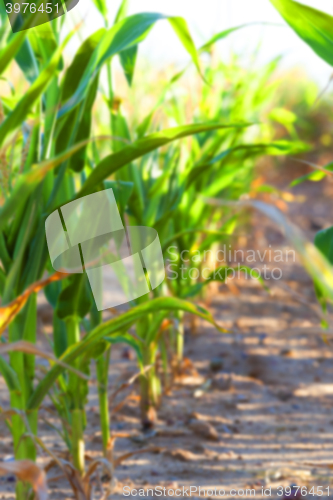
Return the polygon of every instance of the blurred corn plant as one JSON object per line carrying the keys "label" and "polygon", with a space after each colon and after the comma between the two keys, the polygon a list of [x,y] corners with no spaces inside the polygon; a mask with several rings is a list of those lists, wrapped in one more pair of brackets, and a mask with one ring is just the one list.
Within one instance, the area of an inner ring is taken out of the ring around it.
{"label": "blurred corn plant", "polygon": [[[271,2],[280,13],[285,20],[303,41],[308,44],[315,53],[328,64],[333,66],[333,55],[332,51],[333,41],[333,34],[331,28],[333,20],[332,16],[324,12],[303,4],[290,0],[271,0]],[[332,268],[333,258],[333,229],[330,227],[318,232],[315,238],[315,249],[309,245],[304,246],[308,248],[308,257],[312,259],[312,262],[307,262],[306,268],[313,279],[318,299],[323,308],[324,312],[327,312],[327,304],[332,303],[333,295],[333,272]],[[315,169],[314,171],[294,181],[293,185],[303,182],[307,180],[314,181],[319,181],[326,177],[332,175],[333,167],[332,162],[323,166],[318,166],[308,162],[304,162]],[[324,319],[322,323],[326,328],[328,325],[328,319]],[[324,145],[328,138],[323,137]]]}

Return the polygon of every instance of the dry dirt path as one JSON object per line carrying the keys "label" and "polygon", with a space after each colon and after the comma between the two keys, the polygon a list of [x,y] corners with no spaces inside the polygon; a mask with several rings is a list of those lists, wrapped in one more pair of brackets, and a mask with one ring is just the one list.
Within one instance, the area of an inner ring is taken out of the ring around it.
{"label": "dry dirt path", "polygon": [[[212,291],[209,297],[209,307],[221,325],[232,330],[233,334],[220,334],[212,327],[197,321],[195,329],[188,323],[186,330],[186,369],[163,400],[158,412],[158,420],[155,431],[147,435],[141,434],[137,396],[134,391],[121,410],[112,417],[112,431],[128,437],[118,437],[115,443],[115,455],[155,446],[158,452],[133,455],[116,469],[117,486],[112,499],[124,498],[123,488],[141,490],[159,487],[177,491],[178,498],[187,498],[189,486],[226,491],[223,498],[246,497],[246,490],[255,490],[255,495],[248,493],[252,498],[262,498],[262,486],[271,498],[279,498],[276,488],[293,484],[309,488],[322,486],[325,498],[329,485],[333,496],[332,473],[327,465],[333,464],[333,379],[332,346],[323,341],[319,315],[311,281],[299,264],[291,259],[278,264],[282,272],[282,279],[269,281],[270,294],[254,281],[241,278]],[[332,205],[332,185],[317,184],[309,193],[306,186],[293,192],[309,197],[305,205],[292,204],[289,210],[290,217],[312,238],[316,229],[329,223]],[[286,242],[264,217],[255,215],[247,248],[286,250]],[[110,376],[111,383],[126,379],[137,370],[135,361],[122,346],[113,348]],[[93,389],[88,408],[87,451],[91,458],[100,454],[101,440],[98,428],[98,409],[96,393]],[[67,483],[57,477],[60,473],[55,469],[48,473],[51,498],[58,499],[74,498]],[[40,424],[40,435],[53,452],[60,454],[65,448],[54,432],[43,419]],[[13,454],[11,439],[2,423],[0,429],[1,442],[0,459]],[[0,481],[0,498],[13,498],[14,483],[6,477]],[[47,308],[42,306],[40,318],[40,328],[49,331]],[[8,395],[1,385],[0,406],[8,406]],[[41,413],[42,418],[52,419],[45,406]],[[309,494],[303,498],[316,499],[321,495]],[[41,452],[40,461],[45,463],[49,459]],[[231,489],[241,490],[236,496],[229,493]],[[206,491],[208,497],[215,498],[214,491]],[[199,493],[192,490],[192,498],[199,498]],[[144,498],[154,498],[150,491]]]}

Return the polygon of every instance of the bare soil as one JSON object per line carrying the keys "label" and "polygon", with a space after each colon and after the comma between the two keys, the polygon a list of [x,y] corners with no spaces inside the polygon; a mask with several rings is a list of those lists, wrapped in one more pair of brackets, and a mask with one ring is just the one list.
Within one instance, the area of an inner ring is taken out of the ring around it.
{"label": "bare soil", "polygon": [[[243,277],[211,289],[208,295],[208,304],[218,323],[233,332],[222,334],[201,321],[187,321],[185,336],[185,360],[183,373],[164,396],[158,412],[158,420],[154,431],[145,434],[141,432],[137,385],[121,395],[121,399],[127,396],[125,403],[112,417],[111,429],[117,437],[113,450],[116,458],[125,453],[136,452],[115,469],[117,483],[112,498],[123,498],[123,487],[146,491],[151,488],[181,489],[180,499],[188,496],[181,488],[192,486],[226,491],[223,498],[246,496],[246,491],[232,496],[230,489],[255,489],[254,498],[262,498],[262,486],[271,498],[279,498],[276,487],[294,484],[309,488],[323,486],[323,496],[328,496],[325,488],[331,485],[330,497],[333,493],[332,477],[333,459],[333,375],[331,331],[324,336],[320,324],[320,310],[317,304],[311,280],[297,261],[268,263],[266,258],[264,263],[256,263],[256,267],[268,266],[282,268],[282,279],[268,281],[270,294],[257,282]],[[293,202],[280,207],[312,239],[317,230],[332,224],[332,184],[327,181],[319,183],[307,183],[289,191],[297,197]],[[247,240],[242,242],[243,247],[264,251],[268,248],[285,250],[289,247],[277,228],[261,215],[254,214]],[[95,379],[93,381],[87,416],[86,440],[88,460],[102,455]],[[137,372],[135,357],[124,346],[114,346],[110,368],[110,385],[114,387]],[[50,401],[42,406],[39,431],[44,443],[56,454],[65,457],[65,446],[49,423],[60,426],[56,416],[50,412]],[[73,493],[57,467],[47,472],[51,499],[73,498]],[[12,441],[5,425],[0,423],[0,459],[13,456]],[[40,301],[40,344],[45,345],[44,334],[50,332],[50,310]],[[11,476],[0,480],[0,498],[12,498],[15,485]],[[2,382],[0,396],[0,406],[8,408],[8,394]],[[39,462],[46,465],[50,460],[46,452],[39,450]],[[314,494],[304,494],[304,498],[318,499],[315,488]],[[277,176],[273,181],[283,189],[287,183],[279,184],[281,177]],[[97,482],[95,498],[101,498]],[[206,490],[206,496],[214,498],[214,492]],[[192,498],[199,498],[199,493],[192,491]],[[151,492],[145,494],[146,499],[154,497]]]}

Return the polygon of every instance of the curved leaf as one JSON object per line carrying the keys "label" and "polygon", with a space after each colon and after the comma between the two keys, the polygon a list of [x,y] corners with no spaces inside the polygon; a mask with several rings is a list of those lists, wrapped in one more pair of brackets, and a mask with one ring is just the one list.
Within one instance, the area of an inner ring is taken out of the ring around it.
{"label": "curved leaf", "polygon": [[138,45],[136,45],[132,47],[123,51],[119,53],[120,61],[121,65],[124,71],[125,76],[127,81],[130,87],[132,84],[135,66],[138,50]]}
{"label": "curved leaf", "polygon": [[23,43],[26,36],[26,32],[15,33],[10,42],[0,51],[0,75],[4,72],[8,65],[16,55],[20,48]]}
{"label": "curved leaf", "polygon": [[90,380],[89,376],[88,376],[69,365],[60,359],[56,358],[53,354],[50,353],[45,350],[39,348],[34,344],[30,342],[23,340],[19,341],[0,345],[0,353],[18,352],[22,352],[28,354],[39,356],[45,359],[50,360],[64,369],[67,369],[72,372],[77,376],[85,380]]}
{"label": "curved leaf", "polygon": [[18,210],[18,208],[24,204],[31,193],[40,181],[42,181],[47,173],[52,170],[72,156],[76,152],[85,146],[90,142],[100,140],[109,139],[108,135],[107,136],[94,137],[78,143],[64,152],[48,160],[46,160],[37,165],[33,165],[30,171],[24,174],[20,175],[10,196],[2,207],[0,207],[0,231],[4,228],[10,219],[14,217]]}
{"label": "curved leaf", "polygon": [[333,67],[333,33],[332,29],[333,21],[333,17],[323,12],[306,5],[290,0],[270,0],[285,20],[293,29],[303,41],[307,43],[317,55]]}
{"label": "curved leaf", "polygon": [[333,263],[333,226],[329,227],[320,231],[316,234],[314,242],[316,246],[323,254],[328,260],[332,265]]}
{"label": "curved leaf", "polygon": [[57,272],[52,275],[46,278],[36,282],[31,285],[18,297],[7,305],[0,308],[0,337],[10,323],[21,310],[26,303],[28,299],[32,293],[36,293],[51,283],[63,279],[68,276],[64,273]]}
{"label": "curved leaf", "polygon": [[250,26],[254,24],[259,24],[257,23],[247,23],[249,24],[244,24],[224,30],[223,31],[216,34],[211,38],[203,45],[199,48],[199,52],[207,52],[210,50],[211,46],[215,44],[218,41],[226,37],[230,34],[244,27]]}
{"label": "curved leaf", "polygon": [[0,372],[6,382],[9,391],[21,391],[21,387],[20,384],[19,379],[16,372],[15,371],[5,359],[0,356]]}
{"label": "curved leaf", "polygon": [[35,102],[41,95],[54,76],[55,72],[57,71],[58,65],[61,59],[63,49],[73,34],[69,34],[64,41],[58,48],[48,64],[41,72],[38,77],[21,99],[12,111],[0,125],[0,146],[2,145],[7,135],[12,131],[23,123]]}
{"label": "curved leaf", "polygon": [[144,364],[143,355],[140,342],[131,336],[127,334],[123,334],[125,335],[119,335],[112,337],[104,337],[104,341],[105,340],[111,344],[124,343],[132,347],[136,353],[140,368],[143,368]]}
{"label": "curved leaf", "polygon": [[48,498],[46,475],[45,471],[36,465],[33,461],[29,460],[16,460],[18,461],[6,462],[0,462],[0,476],[11,474],[15,474],[19,480],[30,483],[39,500],[47,500]]}
{"label": "curved leaf", "polygon": [[170,23],[184,47],[191,57],[197,68],[199,68],[199,62],[198,55],[185,21],[181,18],[177,17],[171,17],[158,13],[139,13],[125,18],[118,22],[109,30],[105,34],[93,53],[75,92],[59,112],[59,117],[70,111],[80,103],[86,97],[90,83],[100,71],[104,63],[111,57],[135,46],[145,39],[150,30],[157,21],[167,19]]}
{"label": "curved leaf", "polygon": [[89,311],[91,307],[91,295],[86,274],[76,274],[69,277],[69,285],[60,292],[56,308],[56,313],[59,318],[63,320],[69,317],[83,318]]}
{"label": "curved leaf", "polygon": [[[90,332],[78,343],[70,347],[59,360],[64,363],[71,363],[81,355],[91,348],[97,342],[105,337],[113,334],[117,335],[118,332],[126,327],[129,328],[138,320],[146,316],[150,313],[156,313],[162,310],[171,310],[175,311],[180,310],[197,315],[215,326],[221,331],[211,314],[202,308],[200,308],[189,302],[172,297],[160,298],[156,298],[135,307],[129,311],[100,325]],[[29,409],[33,409],[39,406],[57,378],[65,369],[60,366],[54,366],[37,386],[28,403]]]}
{"label": "curved leaf", "polygon": [[84,184],[81,190],[78,194],[78,197],[88,194],[105,179],[125,165],[138,158],[175,140],[203,132],[214,130],[229,128],[240,128],[248,126],[250,124],[232,124],[208,123],[201,123],[199,124],[193,124],[167,129],[139,139],[132,144],[115,153],[109,155],[98,164]]}

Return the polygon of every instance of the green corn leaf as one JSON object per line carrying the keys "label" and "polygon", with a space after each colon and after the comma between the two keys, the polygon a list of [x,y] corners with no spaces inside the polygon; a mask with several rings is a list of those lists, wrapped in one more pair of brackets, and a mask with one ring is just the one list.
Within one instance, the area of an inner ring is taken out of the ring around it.
{"label": "green corn leaf", "polygon": [[[157,313],[162,310],[171,311],[176,311],[181,310],[198,316],[219,328],[215,322],[211,314],[202,308],[200,308],[189,302],[179,299],[170,297],[164,298],[156,298],[135,307],[129,311],[100,325],[86,335],[81,341],[68,349],[60,359],[64,362],[71,363],[80,356],[85,354],[95,343],[110,335],[117,335],[117,333],[125,328],[129,328],[138,320],[145,317],[150,313]],[[28,403],[29,409],[34,409],[39,406],[57,378],[62,373],[63,368],[58,365],[53,367],[46,375],[36,388]]]}
{"label": "green corn leaf", "polygon": [[131,196],[133,192],[134,186],[134,182],[118,181],[104,181],[105,189],[113,188],[114,195],[120,209],[120,213],[123,214]]}
{"label": "green corn leaf", "polygon": [[[24,309],[21,314],[25,315],[24,316],[23,329],[22,336],[23,340],[29,341],[34,344],[36,343],[37,325],[37,294],[35,293],[30,296]],[[25,372],[27,377],[31,383],[32,388],[35,370],[35,356],[28,354],[24,354]]]}
{"label": "green corn leaf", "polygon": [[103,159],[96,167],[86,181],[78,195],[78,197],[88,194],[93,190],[105,179],[125,165],[138,158],[160,147],[170,143],[175,140],[192,135],[211,130],[234,128],[240,128],[248,126],[248,124],[228,124],[205,123],[201,124],[194,124],[167,129],[163,131],[155,133],[135,141],[132,145],[124,147],[121,151],[110,155]]}
{"label": "green corn leaf", "polygon": [[119,53],[120,61],[121,65],[124,71],[125,76],[127,81],[130,87],[132,84],[135,66],[138,50],[138,45],[136,45],[132,47],[123,51]]}
{"label": "green corn leaf", "polygon": [[[0,230],[2,230],[13,217],[20,207],[22,207],[31,193],[35,188],[45,177],[48,172],[54,169],[73,155],[77,151],[88,143],[99,138],[92,138],[77,144],[63,153],[49,160],[45,160],[37,166],[32,167],[31,171],[21,175],[16,183],[13,191],[2,207],[0,207]],[[101,137],[98,139],[106,139],[106,137]]]}
{"label": "green corn leaf", "polygon": [[89,360],[94,359],[98,359],[106,350],[109,346],[109,342],[103,339],[95,344],[90,350],[85,353],[85,355],[80,358],[80,365],[83,366],[88,363],[89,363]]}
{"label": "green corn leaf", "polygon": [[168,316],[168,311],[163,311],[161,312],[153,315],[153,316],[148,322],[148,326],[147,333],[145,333],[145,342],[148,347],[152,342],[154,342],[159,334],[160,328],[161,325],[163,320]]}
{"label": "green corn leaf", "polygon": [[155,22],[164,17],[160,14],[138,14],[129,17],[117,23],[109,30],[104,34],[100,42],[93,53],[80,80],[80,82],[75,92],[59,112],[59,117],[67,113],[79,104],[85,98],[91,79],[95,77],[107,60],[114,55],[135,45],[144,39]]}
{"label": "green corn leaf", "polygon": [[[69,145],[73,145],[79,141],[79,137],[83,138],[88,138],[88,134],[91,126],[91,111],[94,99],[96,95],[98,82],[98,75],[88,83],[87,94],[84,105],[85,110],[80,114],[79,107],[64,116],[57,118],[55,136],[56,134],[56,144],[55,151],[56,153],[64,151]],[[103,27],[94,33],[84,41],[76,53],[72,62],[65,73],[61,86],[62,90],[62,102],[66,101],[73,95],[77,88],[93,53],[106,31]],[[73,170],[79,171],[82,167],[82,160],[85,156],[85,150],[76,157],[76,161],[72,163]],[[74,129],[76,132],[73,144],[70,144]]]}
{"label": "green corn leaf", "polygon": [[8,16],[6,12],[5,4],[1,2],[0,7],[0,17],[2,28],[0,34],[2,35],[6,28],[6,24],[10,21],[8,21]]}
{"label": "green corn leaf", "polygon": [[44,293],[47,300],[54,310],[56,306],[60,292],[61,294],[62,286],[62,282],[60,281],[56,281],[51,283],[44,288]]}
{"label": "green corn leaf", "polygon": [[[33,15],[25,21],[25,29],[24,29],[18,33],[12,33],[7,40],[7,44],[0,52],[0,76],[4,71],[10,62],[15,56],[15,59],[29,81],[33,81],[38,74],[38,69],[36,61],[29,42],[27,38],[28,31],[30,24],[33,20],[34,16]],[[8,22],[7,14],[4,7],[4,4],[0,3],[0,13],[2,20],[3,25]]]}
{"label": "green corn leaf", "polygon": [[314,242],[316,246],[322,253],[331,264],[333,264],[333,226],[326,229],[324,229],[320,231],[316,234]]}
{"label": "green corn leaf", "polygon": [[20,392],[21,388],[19,380],[17,375],[15,371],[5,359],[1,356],[0,357],[0,372],[2,375],[6,383],[9,390],[10,391],[16,391]]}
{"label": "green corn leaf", "polygon": [[200,53],[205,52],[209,52],[212,46],[217,42],[225,38],[230,34],[243,28],[244,28],[256,25],[270,25],[273,23],[255,22],[250,22],[252,23],[248,23],[236,26],[222,31],[216,34],[197,50]]}
{"label": "green corn leaf", "polygon": [[163,241],[162,251],[166,251],[170,244],[182,238],[187,235],[204,234],[209,235],[213,235],[219,238],[225,237],[227,233],[219,230],[210,229],[198,228],[195,228],[191,229],[186,229],[180,232],[175,234],[164,242]]}
{"label": "green corn leaf", "polygon": [[43,69],[38,77],[21,99],[15,108],[0,125],[0,146],[2,145],[7,135],[16,128],[21,125],[26,118],[32,107],[36,101],[40,96],[56,73],[58,65],[62,55],[62,51],[73,34],[69,34],[61,45],[57,50],[52,58],[45,68]]}
{"label": "green corn leaf", "polygon": [[86,96],[90,81],[97,75],[106,61],[116,54],[133,47],[145,39],[152,27],[157,21],[165,19],[169,21],[187,52],[188,52],[197,68],[199,68],[199,61],[197,52],[187,27],[186,23],[182,18],[165,16],[158,13],[139,13],[125,18],[117,23],[109,30],[105,34],[93,53],[75,92],[59,112],[59,116],[66,114],[79,104]]}
{"label": "green corn leaf", "polygon": [[333,67],[333,33],[332,29],[333,21],[333,17],[323,12],[306,5],[297,2],[293,0],[270,0],[275,7],[286,21],[298,35],[299,37],[309,45],[316,54]]}
{"label": "green corn leaf", "polygon": [[6,276],[4,271],[1,267],[0,269],[0,297],[4,296],[3,295],[6,283]]}
{"label": "green corn leaf", "polygon": [[68,346],[68,338],[67,334],[66,323],[57,316],[57,314],[53,314],[53,346],[55,355],[58,357],[62,356],[66,350]]}
{"label": "green corn leaf", "polygon": [[[315,245],[318,249],[331,264],[333,264],[333,225],[332,227],[319,231],[316,235],[314,241]],[[318,283],[314,282],[314,286],[317,298],[325,315],[327,311],[327,300],[328,296],[322,288]],[[323,328],[329,328],[329,323],[324,317],[321,323]]]}
{"label": "green corn leaf", "polygon": [[122,0],[122,1],[116,15],[114,20],[114,24],[115,24],[121,21],[127,16],[129,4],[129,0]]}
{"label": "green corn leaf", "polygon": [[3,232],[0,232],[0,259],[3,265],[6,272],[9,272],[10,267],[12,263],[12,260],[8,250],[7,243],[7,242],[4,236]]}
{"label": "green corn leaf", "polygon": [[[93,107],[97,93],[99,75],[97,75],[88,92],[87,97],[84,103],[84,107],[81,119],[78,125],[78,128],[74,143],[78,143],[87,139],[90,137],[92,121],[92,113]],[[85,166],[86,160],[86,153],[87,145],[75,153],[71,158],[69,163],[69,167],[76,172],[81,172]]]}
{"label": "green corn leaf", "polygon": [[93,54],[106,32],[106,31],[103,27],[95,32],[83,42],[76,53],[72,62],[66,71],[62,84],[62,96],[63,102],[67,100],[73,95],[76,90]]}
{"label": "green corn leaf", "polygon": [[[135,65],[138,51],[138,44],[128,49],[124,50],[119,54],[120,60],[121,65],[124,71],[125,77],[130,87],[133,79]],[[129,0],[122,0],[121,4],[118,10],[115,18],[114,23],[115,24],[123,20],[127,16],[129,4]]]}
{"label": "green corn leaf", "polygon": [[111,344],[124,343],[132,347],[136,353],[140,368],[144,368],[144,363],[141,343],[130,335],[129,334],[126,334],[122,335],[117,335],[113,337],[104,337],[104,341],[105,340]]}
{"label": "green corn leaf", "polygon": [[189,54],[199,73],[201,73],[198,53],[191,36],[186,22],[183,18],[179,17],[169,17],[169,21],[175,32],[186,50]]}
{"label": "green corn leaf", "polygon": [[[41,61],[41,64],[46,64],[50,60],[57,49],[58,45],[52,28],[49,22],[42,25],[36,26],[30,29],[28,38],[32,48],[34,55],[38,61]],[[62,57],[59,62],[59,70],[63,70],[63,62]]]}
{"label": "green corn leaf", "polygon": [[16,294],[20,292],[19,280],[22,276],[22,271],[24,263],[24,256],[31,237],[33,225],[37,214],[37,205],[36,201],[30,198],[16,242],[15,247],[13,264],[7,276],[6,285],[4,292],[3,299],[5,304],[14,299]]}
{"label": "green corn leaf", "polygon": [[[329,174],[322,170],[318,169],[296,179],[290,183],[290,186],[293,187],[307,180],[311,181],[316,182],[320,181],[328,175]],[[333,172],[333,162],[329,162],[331,163],[325,164],[323,168],[328,171]],[[315,166],[306,162],[304,163],[308,164],[313,167]]]}
{"label": "green corn leaf", "polygon": [[290,184],[290,187],[293,187],[302,183],[308,180],[315,182],[318,182],[328,175],[323,172],[319,171],[314,171],[316,172],[311,172],[293,180]]}
{"label": "green corn leaf", "polygon": [[[33,52],[31,45],[28,39],[26,38],[18,51],[16,55],[15,59],[20,68],[23,72],[27,80],[31,83],[35,81],[38,76],[39,72],[38,65],[35,55]],[[25,31],[18,33],[26,33]]]}
{"label": "green corn leaf", "polygon": [[4,72],[10,62],[14,59],[16,55],[23,43],[25,39],[26,35],[26,30],[21,32],[17,33],[13,36],[11,40],[0,52],[0,75]]}
{"label": "green corn leaf", "polygon": [[226,37],[230,34],[244,27],[245,27],[249,26],[253,24],[258,24],[256,23],[247,23],[249,24],[244,24],[224,30],[223,31],[216,34],[203,45],[199,48],[199,52],[208,52],[214,44],[220,40],[225,38]]}
{"label": "green corn leaf", "polygon": [[227,149],[208,161],[201,162],[190,170],[186,180],[187,187],[189,187],[192,183],[196,181],[203,175],[205,175],[210,167],[219,162],[225,160],[229,157],[237,154],[241,154],[243,159],[254,157],[261,155],[279,156],[280,155],[295,154],[307,151],[311,148],[308,145],[300,141],[295,141],[279,140],[271,143],[263,144],[265,143],[251,144],[243,144]]}
{"label": "green corn leaf", "polygon": [[193,284],[186,287],[182,290],[181,297],[185,299],[187,298],[194,297],[199,294],[201,290],[211,282],[216,282],[225,283],[229,276],[233,276],[239,272],[248,273],[253,279],[257,279],[266,291],[269,290],[259,272],[245,265],[242,265],[238,268],[233,268],[229,266],[221,266],[213,270],[207,277],[204,281]]}
{"label": "green corn leaf", "polygon": [[88,313],[91,307],[91,295],[86,274],[76,274],[68,278],[69,283],[68,286],[63,289],[59,295],[56,309],[56,313],[59,318],[60,319],[64,320],[69,317],[82,318]]}
{"label": "green corn leaf", "polygon": [[106,19],[108,14],[107,5],[105,0],[93,0],[94,3],[98,10],[102,15],[104,19]]}

